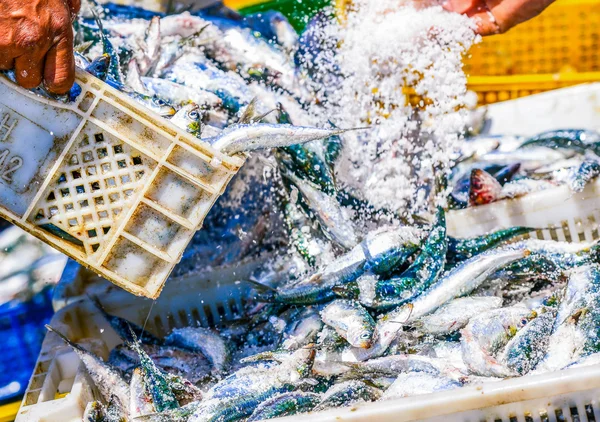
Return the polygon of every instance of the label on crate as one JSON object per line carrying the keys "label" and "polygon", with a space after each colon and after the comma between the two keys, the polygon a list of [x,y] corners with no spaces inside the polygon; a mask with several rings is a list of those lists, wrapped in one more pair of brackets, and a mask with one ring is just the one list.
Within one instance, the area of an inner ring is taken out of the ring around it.
{"label": "label on crate", "polygon": [[52,107],[28,97],[11,88],[3,79],[0,83],[0,204],[18,216],[23,216],[45,179],[80,122],[80,117],[70,111]]}

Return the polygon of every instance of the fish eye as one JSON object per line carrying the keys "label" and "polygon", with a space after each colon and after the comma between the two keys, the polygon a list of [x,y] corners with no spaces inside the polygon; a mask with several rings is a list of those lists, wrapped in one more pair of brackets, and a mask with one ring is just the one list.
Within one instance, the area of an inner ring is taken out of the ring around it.
{"label": "fish eye", "polygon": [[528,322],[529,321],[525,318],[522,318],[521,321],[520,320],[522,326],[526,325]]}
{"label": "fish eye", "polygon": [[366,333],[361,334],[360,338],[362,339],[366,339],[370,338],[370,334],[368,332],[364,332]]}
{"label": "fish eye", "polygon": [[199,120],[200,116],[197,110],[193,110],[188,113],[188,117],[192,120]]}
{"label": "fish eye", "polygon": [[166,102],[160,98],[154,98],[153,102],[154,102],[155,105],[160,106],[165,106],[166,104]]}

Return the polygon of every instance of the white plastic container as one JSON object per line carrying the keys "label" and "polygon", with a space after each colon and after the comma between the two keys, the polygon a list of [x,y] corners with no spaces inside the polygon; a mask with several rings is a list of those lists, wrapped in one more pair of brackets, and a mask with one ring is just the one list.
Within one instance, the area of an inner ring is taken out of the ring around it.
{"label": "white plastic container", "polygon": [[[465,209],[450,211],[447,216],[448,232],[451,236],[464,238],[483,235],[491,231],[517,226],[524,226],[540,229],[528,235],[533,238],[574,242],[591,242],[599,239],[600,213],[600,181],[598,179],[586,186],[583,192],[573,194],[566,185],[533,193],[522,197]],[[600,83],[595,83],[562,89],[495,104],[488,107],[488,118],[491,124],[490,135],[515,135],[532,136],[544,131],[565,128],[600,130]]]}
{"label": "white plastic container", "polygon": [[[383,402],[369,403],[288,418],[292,420],[316,422],[321,421],[399,422],[426,419],[434,421],[503,421],[507,422],[548,421],[596,421],[600,416],[600,366],[590,366],[541,375],[506,380],[444,392]],[[103,301],[108,312],[128,319],[147,328],[153,334],[164,335],[175,327],[185,326],[197,321],[204,326],[210,326],[221,320],[234,320],[243,306],[249,285],[239,281],[246,277],[255,265],[249,264],[245,267],[214,272],[212,279],[192,280],[171,280],[158,301],[154,302],[129,295],[122,291],[115,291]],[[16,419],[17,422],[80,422],[86,403],[93,398],[93,385],[75,353],[54,334],[47,333],[37,364]],[[88,300],[80,300],[66,306],[54,315],[51,325],[104,358],[108,357],[109,351],[121,342],[119,338],[93,305]]]}
{"label": "white plastic container", "polygon": [[166,279],[196,230],[200,228],[207,213],[245,160],[239,156],[231,157],[216,151],[87,73],[77,72],[77,82],[84,90],[74,103],[64,104],[45,99],[18,87],[4,77],[0,77],[0,215],[133,294],[154,298],[158,297]]}
{"label": "white plastic container", "polygon": [[[98,296],[106,310],[145,327],[153,333],[162,337],[176,327],[188,326],[197,322],[203,326],[213,326],[220,321],[232,320],[241,315],[249,285],[240,281],[247,278],[261,261],[247,261],[234,266],[203,271],[199,274],[170,280],[160,298],[156,301],[131,295],[121,289],[113,289],[110,294]],[[53,333],[47,333],[37,363],[17,416],[17,421],[52,421],[61,422],[80,421],[86,404],[92,397],[93,386],[76,354]],[[88,294],[100,293],[100,290],[83,292],[79,283],[85,283],[86,275],[74,284],[71,278],[66,283],[73,293],[79,294],[55,314],[50,324],[74,340],[81,343],[106,359],[111,349],[120,343],[120,339],[96,308],[87,298]],[[67,270],[65,277],[73,277]]]}

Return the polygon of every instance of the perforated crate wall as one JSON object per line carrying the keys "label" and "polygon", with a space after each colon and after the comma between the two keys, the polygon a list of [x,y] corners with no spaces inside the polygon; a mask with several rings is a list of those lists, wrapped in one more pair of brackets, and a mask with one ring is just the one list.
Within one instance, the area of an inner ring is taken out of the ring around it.
{"label": "perforated crate wall", "polygon": [[205,217],[217,198],[243,163],[243,158],[223,155],[137,104],[124,95],[85,73],[79,72],[76,81],[84,90],[75,103],[65,105],[46,100],[19,88],[4,78],[0,78],[0,214],[118,285],[135,294],[154,298],[158,296],[165,281],[195,231],[200,228]]}

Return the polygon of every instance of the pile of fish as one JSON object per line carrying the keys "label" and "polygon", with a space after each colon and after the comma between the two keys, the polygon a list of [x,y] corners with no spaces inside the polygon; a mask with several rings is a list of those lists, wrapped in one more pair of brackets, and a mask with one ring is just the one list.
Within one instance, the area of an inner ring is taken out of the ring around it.
{"label": "pile of fish", "polygon": [[[600,246],[532,240],[504,243],[529,231],[525,228],[512,228],[474,239],[455,239],[446,237],[443,211],[440,207],[435,223],[429,227],[400,227],[380,230],[323,268],[295,282],[275,288],[266,288],[249,303],[244,318],[221,323],[213,329],[194,326],[174,329],[162,339],[137,326],[106,312],[96,298],[95,304],[124,342],[113,349],[107,362],[66,338],[86,367],[100,394],[99,400],[88,405],[84,421],[216,421],[259,420],[311,411],[317,411],[357,403],[418,395],[525,375],[600,363]],[[520,295],[490,294],[498,286],[519,286]]]}
{"label": "pile of fish", "polygon": [[[600,245],[531,240],[526,235],[539,228],[514,227],[469,239],[452,238],[446,232],[446,209],[482,205],[566,183],[577,193],[599,174],[600,137],[595,133],[579,130],[554,131],[529,139],[501,139],[479,136],[466,141],[448,178],[444,169],[435,169],[435,185],[430,188],[433,215],[403,217],[395,210],[376,209],[337,180],[336,162],[343,148],[343,129],[317,127],[308,109],[316,101],[312,89],[319,84],[301,56],[321,47],[311,36],[310,27],[328,17],[319,14],[300,38],[279,13],[265,13],[259,17],[243,18],[224,8],[165,16],[135,8],[107,5],[99,15],[79,19],[75,24],[79,65],[200,139],[229,154],[266,148],[260,160],[273,175],[269,191],[280,220],[266,231],[264,220],[258,219],[264,238],[274,239],[284,232],[285,244],[268,252],[271,259],[246,282],[254,288],[240,317],[207,329],[195,326],[176,328],[162,339],[105,311],[98,301],[96,305],[123,340],[106,362],[81,345],[64,338],[81,358],[98,389],[98,401],[88,404],[84,421],[252,421],[367,402],[416,395],[600,362]],[[256,252],[255,236],[241,249]]]}
{"label": "pile of fish", "polygon": [[566,184],[574,194],[581,192],[589,182],[600,174],[600,135],[593,131],[577,129],[547,131],[529,138],[496,136],[492,137],[483,135],[468,139],[464,144],[451,178],[453,189],[449,199],[451,208],[457,209],[488,204],[505,199],[516,198],[530,193],[549,189]]}

